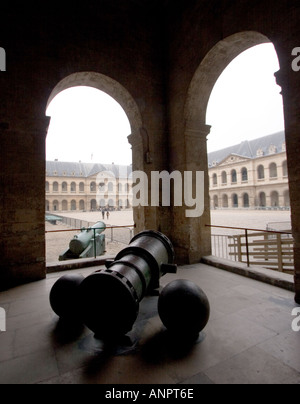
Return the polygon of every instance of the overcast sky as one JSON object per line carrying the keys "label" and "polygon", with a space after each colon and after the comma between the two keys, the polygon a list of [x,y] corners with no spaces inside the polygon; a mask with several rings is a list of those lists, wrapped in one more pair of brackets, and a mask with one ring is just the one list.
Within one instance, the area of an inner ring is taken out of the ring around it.
{"label": "overcast sky", "polygon": [[[276,84],[274,73],[280,69],[276,53],[272,44],[266,44],[251,49],[242,54],[232,62],[220,77],[214,89],[209,103],[207,115],[207,124],[212,125],[212,130],[208,140],[208,150],[212,151],[239,143],[245,140],[249,140],[277,132],[284,129],[282,98],[280,94],[281,89]],[[47,160],[76,161],[101,163],[132,164],[131,148],[127,139],[131,132],[130,125],[125,113],[118,103],[108,95],[93,88],[83,87],[76,87],[62,92],[53,100],[47,111],[47,115],[52,117],[46,143]]]}
{"label": "overcast sky", "polygon": [[207,114],[207,123],[213,127],[208,138],[208,150],[213,151],[237,144],[245,140],[250,140],[278,132],[284,129],[283,104],[282,96],[280,95],[281,89],[276,83],[274,73],[280,69],[277,55],[272,44],[264,44],[250,49],[237,57],[225,70],[214,87],[209,103]]}

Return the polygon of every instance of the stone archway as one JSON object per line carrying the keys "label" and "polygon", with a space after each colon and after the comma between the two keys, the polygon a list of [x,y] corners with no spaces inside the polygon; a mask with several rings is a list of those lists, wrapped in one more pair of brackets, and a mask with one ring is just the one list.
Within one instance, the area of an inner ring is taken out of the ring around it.
{"label": "stone archway", "polygon": [[195,220],[189,224],[188,233],[184,238],[191,237],[189,255],[193,261],[200,260],[203,256],[211,254],[211,230],[208,226],[211,222],[210,214],[209,191],[208,165],[207,154],[207,136],[209,135],[211,127],[206,123],[207,108],[212,91],[219,77],[228,65],[240,54],[250,48],[260,44],[272,42],[264,35],[255,31],[247,31],[237,33],[224,39],[219,42],[208,52],[195,72],[188,89],[184,109],[184,117],[185,127],[184,132],[185,164],[186,170],[205,172],[205,207],[203,216],[199,220]]}
{"label": "stone archway", "polygon": [[[131,128],[131,133],[128,137],[128,141],[132,146],[132,150],[133,170],[139,171],[144,171],[144,163],[145,147],[143,139],[143,125],[142,116],[136,102],[127,89],[115,80],[105,75],[95,72],[88,72],[80,72],[69,75],[58,83],[52,91],[49,97],[46,108],[47,109],[53,99],[61,92],[70,88],[81,86],[92,87],[105,93],[112,97],[122,107],[128,118]],[[145,221],[145,213],[143,208],[138,209],[134,209],[134,221],[136,225],[136,232],[143,230]]]}

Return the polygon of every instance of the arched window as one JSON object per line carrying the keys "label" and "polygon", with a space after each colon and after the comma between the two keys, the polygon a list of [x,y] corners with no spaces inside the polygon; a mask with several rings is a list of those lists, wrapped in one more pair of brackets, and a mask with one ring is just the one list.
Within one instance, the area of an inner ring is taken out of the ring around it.
{"label": "arched window", "polygon": [[53,200],[53,211],[58,211],[59,209],[59,203],[56,199],[54,202]]}
{"label": "arched window", "polygon": [[71,184],[71,192],[74,193],[76,192],[76,184],[77,183],[73,182]]}
{"label": "arched window", "polygon": [[227,174],[224,170],[222,173],[222,184],[225,185],[227,184]]}
{"label": "arched window", "polygon": [[279,195],[277,191],[273,191],[271,194],[271,206],[274,207],[279,207]]}
{"label": "arched window", "polygon": [[96,192],[96,183],[95,182],[91,182],[90,187],[90,191],[92,192]]}
{"label": "arched window", "polygon": [[217,186],[218,182],[217,178],[217,174],[213,174],[213,186]]}
{"label": "arched window", "polygon": [[53,192],[58,192],[59,190],[59,186],[58,182],[54,182],[53,185]]}
{"label": "arched window", "polygon": [[243,168],[241,172],[242,176],[242,182],[247,182],[248,180],[248,172],[247,168]]}
{"label": "arched window", "polygon": [[215,195],[213,201],[214,199],[214,208],[218,208],[219,207],[218,196]]}
{"label": "arched window", "polygon": [[284,161],[282,165],[283,177],[288,177],[288,170],[287,161]]}
{"label": "arched window", "polygon": [[243,204],[244,208],[248,208],[250,207],[249,196],[246,192],[243,196]]}
{"label": "arched window", "polygon": [[235,169],[231,171],[231,180],[232,184],[236,184],[237,182],[237,172]]}
{"label": "arched window", "polygon": [[46,185],[46,192],[48,193],[50,189],[49,183],[47,180]]}
{"label": "arched window", "polygon": [[86,210],[85,209],[85,201],[84,200],[80,200],[79,205],[79,209],[82,211]]}
{"label": "arched window", "polygon": [[103,182],[102,181],[99,185],[99,191],[103,193],[104,192],[106,191],[105,183]]}
{"label": "arched window", "polygon": [[289,190],[285,190],[287,191],[284,191],[284,206],[287,208],[291,207],[290,206],[290,199]]}
{"label": "arched window", "polygon": [[271,178],[277,178],[278,176],[277,167],[276,163],[271,163],[269,167],[270,177]]}
{"label": "arched window", "polygon": [[119,193],[122,193],[123,191],[123,186],[120,182],[118,185],[118,189]]}
{"label": "arched window", "polygon": [[96,211],[97,209],[97,202],[94,198],[92,201],[91,199],[91,211]]}
{"label": "arched window", "polygon": [[265,179],[265,172],[264,167],[265,166],[261,165],[257,168],[257,171],[258,179],[261,180]]}
{"label": "arched window", "polygon": [[262,207],[266,207],[266,194],[263,192],[262,191],[259,195],[259,206]]}
{"label": "arched window", "polygon": [[238,208],[239,206],[238,200],[238,196],[237,194],[233,194],[232,199],[232,207],[234,208]]}
{"label": "arched window", "polygon": [[108,185],[108,192],[113,192],[114,190],[114,184],[111,182],[109,182]]}
{"label": "arched window", "polygon": [[65,200],[63,200],[62,203],[62,210],[64,211],[68,211],[68,202]]}
{"label": "arched window", "polygon": [[82,181],[79,185],[79,190],[80,192],[84,192],[85,188],[85,185]]}
{"label": "arched window", "polygon": [[68,192],[68,184],[65,182],[63,182],[62,185],[62,192]]}
{"label": "arched window", "polygon": [[77,204],[75,200],[72,200],[71,203],[71,211],[76,211],[77,207]]}
{"label": "arched window", "polygon": [[225,195],[223,195],[222,200],[222,206],[223,208],[227,208],[229,207],[228,202],[228,197],[225,193]]}

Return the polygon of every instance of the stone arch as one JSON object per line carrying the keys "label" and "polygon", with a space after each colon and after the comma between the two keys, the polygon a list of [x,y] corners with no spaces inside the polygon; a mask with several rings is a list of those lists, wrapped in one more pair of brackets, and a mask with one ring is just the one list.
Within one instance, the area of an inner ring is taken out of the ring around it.
{"label": "stone arch", "polygon": [[142,119],[139,109],[135,101],[128,91],[118,82],[108,76],[95,72],[79,72],[70,75],[60,81],[52,91],[47,103],[47,109],[51,102],[60,92],[73,87],[81,86],[92,87],[104,92],[116,100],[121,106],[125,112],[129,120],[133,134],[139,133],[143,126]]}
{"label": "stone arch", "polygon": [[[205,56],[200,64],[196,69],[187,90],[183,110],[184,132],[184,144],[186,152],[185,166],[187,170],[195,170],[204,171],[206,176],[204,189],[205,201],[204,212],[202,216],[198,221],[194,220],[190,225],[186,235],[180,237],[184,240],[190,236],[191,244],[189,253],[198,259],[205,255],[210,255],[211,251],[211,229],[206,225],[211,223],[209,200],[209,187],[208,172],[207,149],[207,136],[209,135],[211,127],[206,119],[209,100],[214,87],[218,79],[227,66],[239,55],[243,52],[257,45],[271,42],[269,38],[262,34],[256,31],[243,31],[232,35],[216,43]],[[238,207],[238,197],[237,195],[231,199],[233,207]],[[196,251],[193,245],[199,246]]]}
{"label": "stone arch", "polygon": [[256,31],[246,31],[237,33],[226,38],[217,43],[208,53],[203,60],[195,73],[190,85],[185,106],[184,114],[186,122],[193,121],[206,125],[206,114],[209,101],[211,94],[217,80],[225,69],[238,55],[254,46],[271,42],[266,36]]}
{"label": "stone arch", "polygon": [[[103,74],[91,71],[73,73],[66,77],[59,82],[52,91],[47,102],[46,111],[52,100],[61,92],[73,87],[83,86],[92,87],[104,92],[118,102],[123,109],[129,121],[131,128],[131,134],[128,134],[128,142],[132,145],[133,169],[137,171],[144,171],[145,157],[146,152],[148,151],[145,139],[145,131],[141,112],[135,100],[126,88],[122,86],[119,82]],[[146,219],[144,207],[138,211],[134,207],[134,221],[136,224],[136,233],[144,229],[144,224]]]}

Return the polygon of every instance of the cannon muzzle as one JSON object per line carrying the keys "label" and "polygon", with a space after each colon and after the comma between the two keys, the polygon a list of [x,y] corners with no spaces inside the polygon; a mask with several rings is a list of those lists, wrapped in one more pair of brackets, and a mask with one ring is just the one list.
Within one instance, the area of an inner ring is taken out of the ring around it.
{"label": "cannon muzzle", "polygon": [[79,256],[84,252],[89,245],[94,236],[100,235],[102,233],[106,230],[106,224],[102,222],[98,222],[93,226],[92,227],[87,229],[83,229],[81,233],[77,235],[75,235],[73,239],[70,241],[69,248],[72,253]]}

